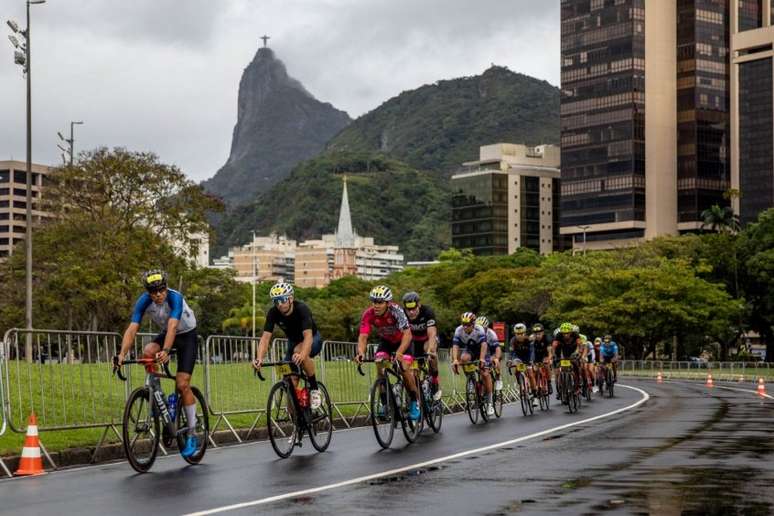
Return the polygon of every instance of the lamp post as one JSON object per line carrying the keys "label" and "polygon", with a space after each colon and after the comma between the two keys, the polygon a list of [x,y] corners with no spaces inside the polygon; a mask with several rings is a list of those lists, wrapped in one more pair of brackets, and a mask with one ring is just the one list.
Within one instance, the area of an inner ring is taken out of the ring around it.
{"label": "lamp post", "polygon": [[44,4],[46,0],[26,0],[26,12],[27,24],[26,29],[21,30],[16,22],[8,20],[7,24],[15,34],[19,34],[23,39],[22,43],[12,34],[9,39],[16,49],[14,56],[15,63],[23,67],[23,71],[26,76],[26,86],[27,90],[26,101],[26,137],[27,141],[26,162],[26,235],[25,239],[26,257],[26,318],[27,340],[25,348],[25,354],[28,362],[32,362],[32,351],[31,330],[33,325],[32,320],[32,191],[32,152],[31,107],[31,39],[30,5]]}
{"label": "lamp post", "polygon": [[[70,138],[68,139],[63,136],[60,132],[56,132],[61,141],[65,142],[69,145],[69,149],[64,148],[58,144],[58,148],[63,151],[63,162],[68,163],[71,168],[73,164],[74,155],[75,151],[74,146],[74,125],[81,125],[85,122],[81,121],[70,121]],[[69,157],[69,164],[64,158],[66,153]]]}
{"label": "lamp post", "polygon": [[583,231],[583,255],[587,254],[586,253],[586,231],[592,227],[588,225],[585,225],[581,226],[576,226]]}

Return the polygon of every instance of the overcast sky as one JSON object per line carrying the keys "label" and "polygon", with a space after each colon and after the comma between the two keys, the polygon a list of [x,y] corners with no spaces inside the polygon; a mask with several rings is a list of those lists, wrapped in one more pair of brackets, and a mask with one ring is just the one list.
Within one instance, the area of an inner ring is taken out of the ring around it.
{"label": "overcast sky", "polygon": [[[266,34],[270,36],[269,46],[314,96],[348,112],[353,119],[403,91],[438,80],[478,74],[494,63],[559,85],[559,1],[551,0],[48,0],[46,4],[32,6],[33,94],[33,161],[49,164],[60,163],[57,130],[68,136],[70,120],[84,120],[84,126],[76,126],[76,151],[103,145],[156,152],[164,162],[176,164],[196,182],[212,176],[228,157],[236,113],[239,78]],[[0,55],[0,159],[25,159],[25,86],[20,67],[13,64],[12,48],[4,34]],[[3,33],[11,33],[4,21],[11,18],[24,27],[24,0],[0,0]]]}

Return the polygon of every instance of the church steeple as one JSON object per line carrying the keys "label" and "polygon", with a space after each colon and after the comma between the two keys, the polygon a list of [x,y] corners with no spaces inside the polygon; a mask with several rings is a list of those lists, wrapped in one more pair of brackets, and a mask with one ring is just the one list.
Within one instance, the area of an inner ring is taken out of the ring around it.
{"label": "church steeple", "polygon": [[349,205],[348,198],[347,183],[346,176],[343,177],[343,190],[336,236],[336,247],[355,247],[355,233],[353,229]]}

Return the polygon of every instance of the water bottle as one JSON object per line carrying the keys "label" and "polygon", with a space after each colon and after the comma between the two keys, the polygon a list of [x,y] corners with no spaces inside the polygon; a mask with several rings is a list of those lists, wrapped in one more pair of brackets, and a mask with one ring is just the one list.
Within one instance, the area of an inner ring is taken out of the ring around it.
{"label": "water bottle", "polygon": [[176,393],[173,393],[168,396],[168,409],[171,421],[175,421],[176,413],[176,408],[178,397]]}

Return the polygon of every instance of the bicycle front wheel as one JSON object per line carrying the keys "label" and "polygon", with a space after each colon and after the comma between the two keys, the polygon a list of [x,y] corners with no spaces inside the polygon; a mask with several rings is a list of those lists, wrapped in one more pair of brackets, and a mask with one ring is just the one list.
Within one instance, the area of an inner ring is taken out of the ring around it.
{"label": "bicycle front wheel", "polygon": [[285,458],[290,456],[294,448],[297,434],[297,428],[294,401],[288,383],[284,380],[275,384],[270,391],[267,407],[267,426],[271,444],[278,456]]}
{"label": "bicycle front wheel", "polygon": [[389,448],[394,435],[395,421],[395,416],[393,398],[387,378],[382,377],[377,379],[372,386],[370,396],[371,420],[376,439],[380,446],[385,449]]}
{"label": "bicycle front wheel", "polygon": [[479,399],[476,381],[472,375],[467,377],[466,386],[466,411],[472,423],[477,424],[479,416]]}
{"label": "bicycle front wheel", "polygon": [[531,403],[527,389],[526,384],[526,380],[524,375],[520,373],[518,378],[519,392],[520,402],[522,410],[524,416],[527,416],[530,411],[531,407]]}
{"label": "bicycle front wheel", "polygon": [[[183,457],[189,464],[198,464],[204,456],[208,445],[209,429],[208,409],[203,395],[196,387],[190,386],[195,400],[196,408],[196,419],[192,429],[183,405],[182,397],[178,399],[176,414],[176,422],[178,430],[177,439],[178,449],[183,450],[185,446],[187,437],[192,436],[196,438],[197,444],[197,449],[190,457]],[[187,429],[189,431],[181,431]]]}
{"label": "bicycle front wheel", "polygon": [[153,465],[158,452],[160,435],[160,425],[159,420],[150,402],[149,390],[145,387],[141,387],[134,390],[130,395],[124,410],[122,435],[125,454],[132,468],[141,473],[147,472]]}
{"label": "bicycle front wheel", "polygon": [[324,452],[328,447],[331,441],[333,428],[331,402],[327,389],[322,382],[318,381],[318,388],[322,398],[320,407],[316,410],[312,411],[309,425],[310,429],[309,435],[313,446],[318,452]]}
{"label": "bicycle front wheel", "polygon": [[495,414],[496,417],[499,418],[502,416],[504,403],[504,398],[503,394],[502,389],[498,390],[495,387],[492,394],[492,401]]}

